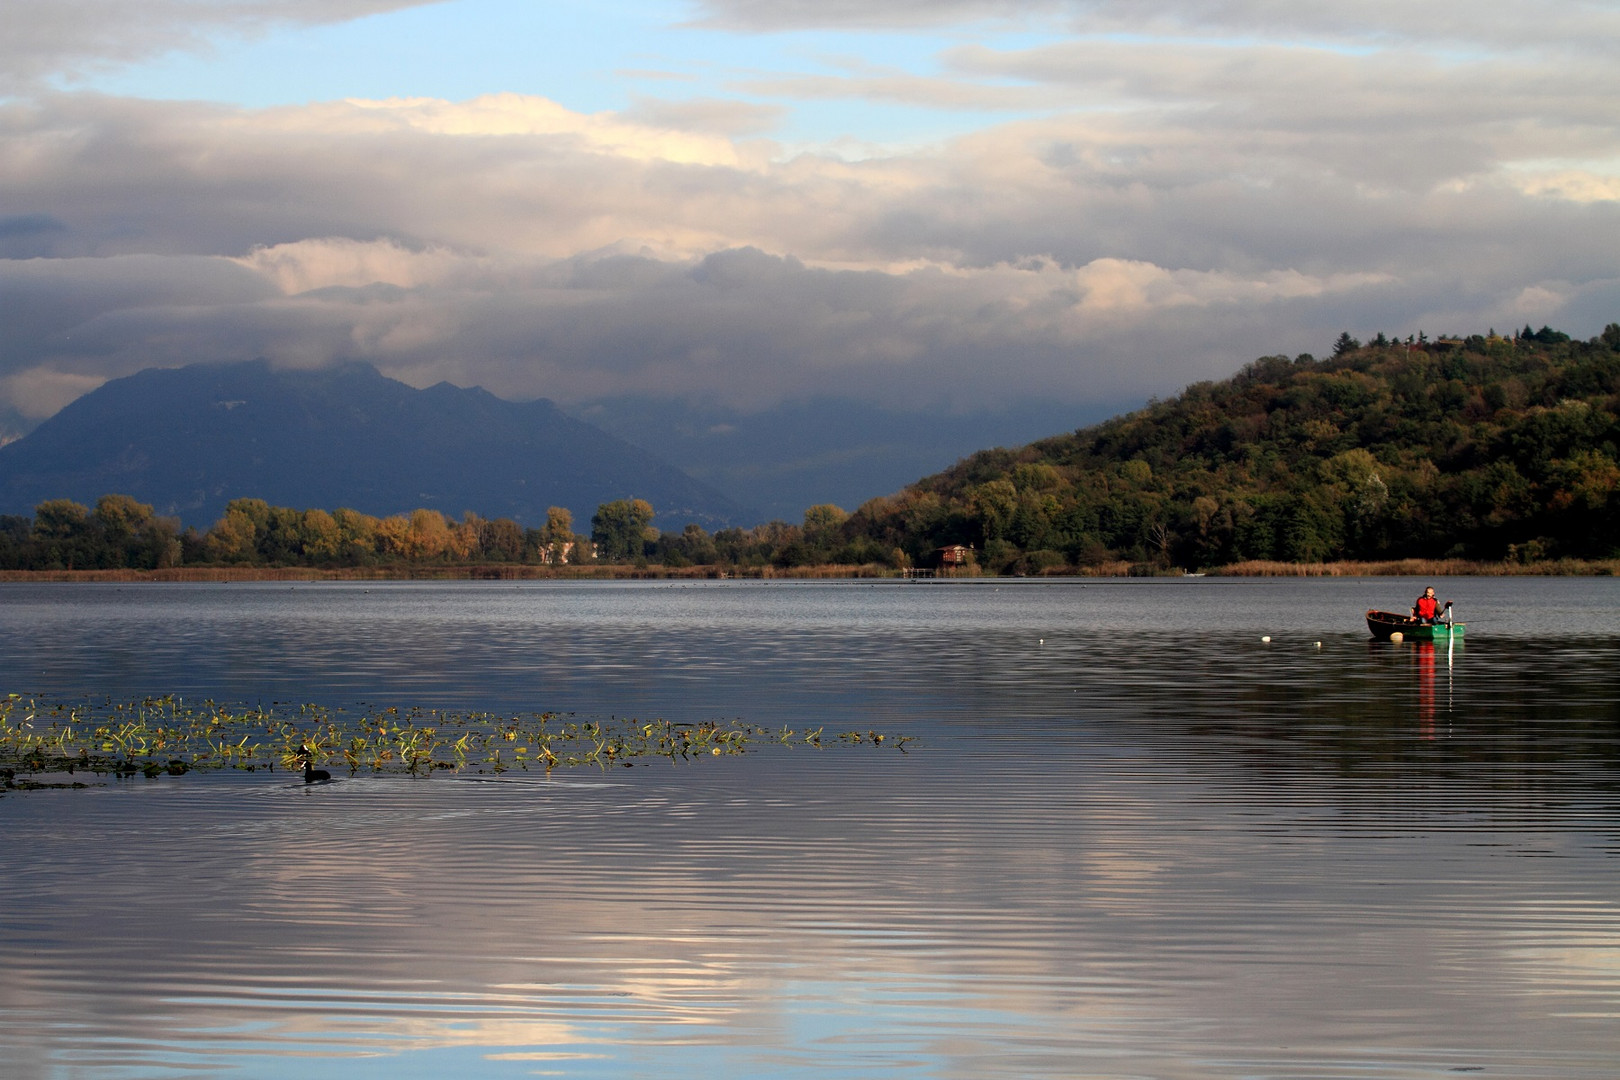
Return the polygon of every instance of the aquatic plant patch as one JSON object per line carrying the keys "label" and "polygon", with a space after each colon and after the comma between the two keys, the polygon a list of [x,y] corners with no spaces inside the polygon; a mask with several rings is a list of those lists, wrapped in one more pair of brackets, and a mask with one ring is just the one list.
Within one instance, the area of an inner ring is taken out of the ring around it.
{"label": "aquatic plant patch", "polygon": [[769,729],[734,720],[692,723],[622,718],[590,719],[550,712],[511,715],[395,707],[350,710],[308,704],[241,707],[206,701],[191,705],[173,696],[129,702],[50,703],[11,693],[0,699],[0,783],[7,789],[39,787],[28,775],[57,772],[155,776],[210,769],[311,771],[318,765],[356,775],[363,772],[425,775],[438,771],[500,772],[578,766],[614,767],[654,758],[683,761],[745,753],[751,746],[778,745],[816,749],[858,745],[904,749],[914,739],[875,732]]}

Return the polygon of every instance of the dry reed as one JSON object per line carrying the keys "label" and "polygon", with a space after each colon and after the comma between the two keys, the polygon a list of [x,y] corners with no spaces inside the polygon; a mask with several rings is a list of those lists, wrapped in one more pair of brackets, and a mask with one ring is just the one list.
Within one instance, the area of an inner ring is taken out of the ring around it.
{"label": "dry reed", "polygon": [[[0,570],[0,582],[215,583],[269,581],[500,580],[820,580],[897,578],[904,572],[883,564],[741,567],[708,565],[679,567],[592,564],[560,567],[522,564],[418,565],[401,564],[388,566],[326,567],[189,566],[151,570]],[[1404,559],[1400,560],[1303,563],[1251,560],[1206,569],[1207,576],[1240,577],[1334,577],[1559,576],[1620,576],[1620,559],[1596,560],[1557,559],[1531,563],[1482,561]],[[1094,564],[1055,566],[1041,569],[1036,576],[1143,577],[1145,566],[1121,560]],[[990,577],[978,566],[933,571],[938,578]],[[1177,576],[1184,572],[1178,567],[1153,569],[1150,575]]]}

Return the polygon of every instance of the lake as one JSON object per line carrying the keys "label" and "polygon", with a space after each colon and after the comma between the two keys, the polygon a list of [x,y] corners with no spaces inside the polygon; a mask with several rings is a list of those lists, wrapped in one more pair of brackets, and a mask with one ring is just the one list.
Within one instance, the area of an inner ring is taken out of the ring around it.
{"label": "lake", "polygon": [[0,1075],[23,1078],[484,1076],[1313,1078],[1614,1077],[1620,1070],[1620,583],[1612,579],[1441,579],[1469,633],[1455,647],[1370,642],[1361,615],[1369,606],[1405,610],[1424,583],[1406,579],[1115,581],[285,583],[169,585],[0,585],[0,689],[60,701],[176,694],[188,699],[576,713],[914,736],[907,745],[761,746],[739,757],[497,775],[359,776],[309,788],[281,771],[112,779],[85,790],[11,792],[0,798],[6,900],[0,908]]}

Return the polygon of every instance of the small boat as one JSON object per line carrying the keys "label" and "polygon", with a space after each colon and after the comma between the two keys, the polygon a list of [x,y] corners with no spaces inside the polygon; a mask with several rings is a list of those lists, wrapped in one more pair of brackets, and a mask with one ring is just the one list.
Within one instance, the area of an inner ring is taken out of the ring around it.
{"label": "small boat", "polygon": [[1401,633],[1405,639],[1419,641],[1445,640],[1463,637],[1466,623],[1428,622],[1408,616],[1386,611],[1368,610],[1365,616],[1369,630],[1376,638],[1389,639],[1394,633]]}

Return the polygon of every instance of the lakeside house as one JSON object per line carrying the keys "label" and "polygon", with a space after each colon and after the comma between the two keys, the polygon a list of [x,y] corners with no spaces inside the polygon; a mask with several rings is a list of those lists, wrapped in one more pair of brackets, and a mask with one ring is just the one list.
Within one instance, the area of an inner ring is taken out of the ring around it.
{"label": "lakeside house", "polygon": [[555,561],[557,565],[569,565],[576,544],[571,541],[557,547],[549,546],[542,547],[539,552],[540,564],[549,565]]}

